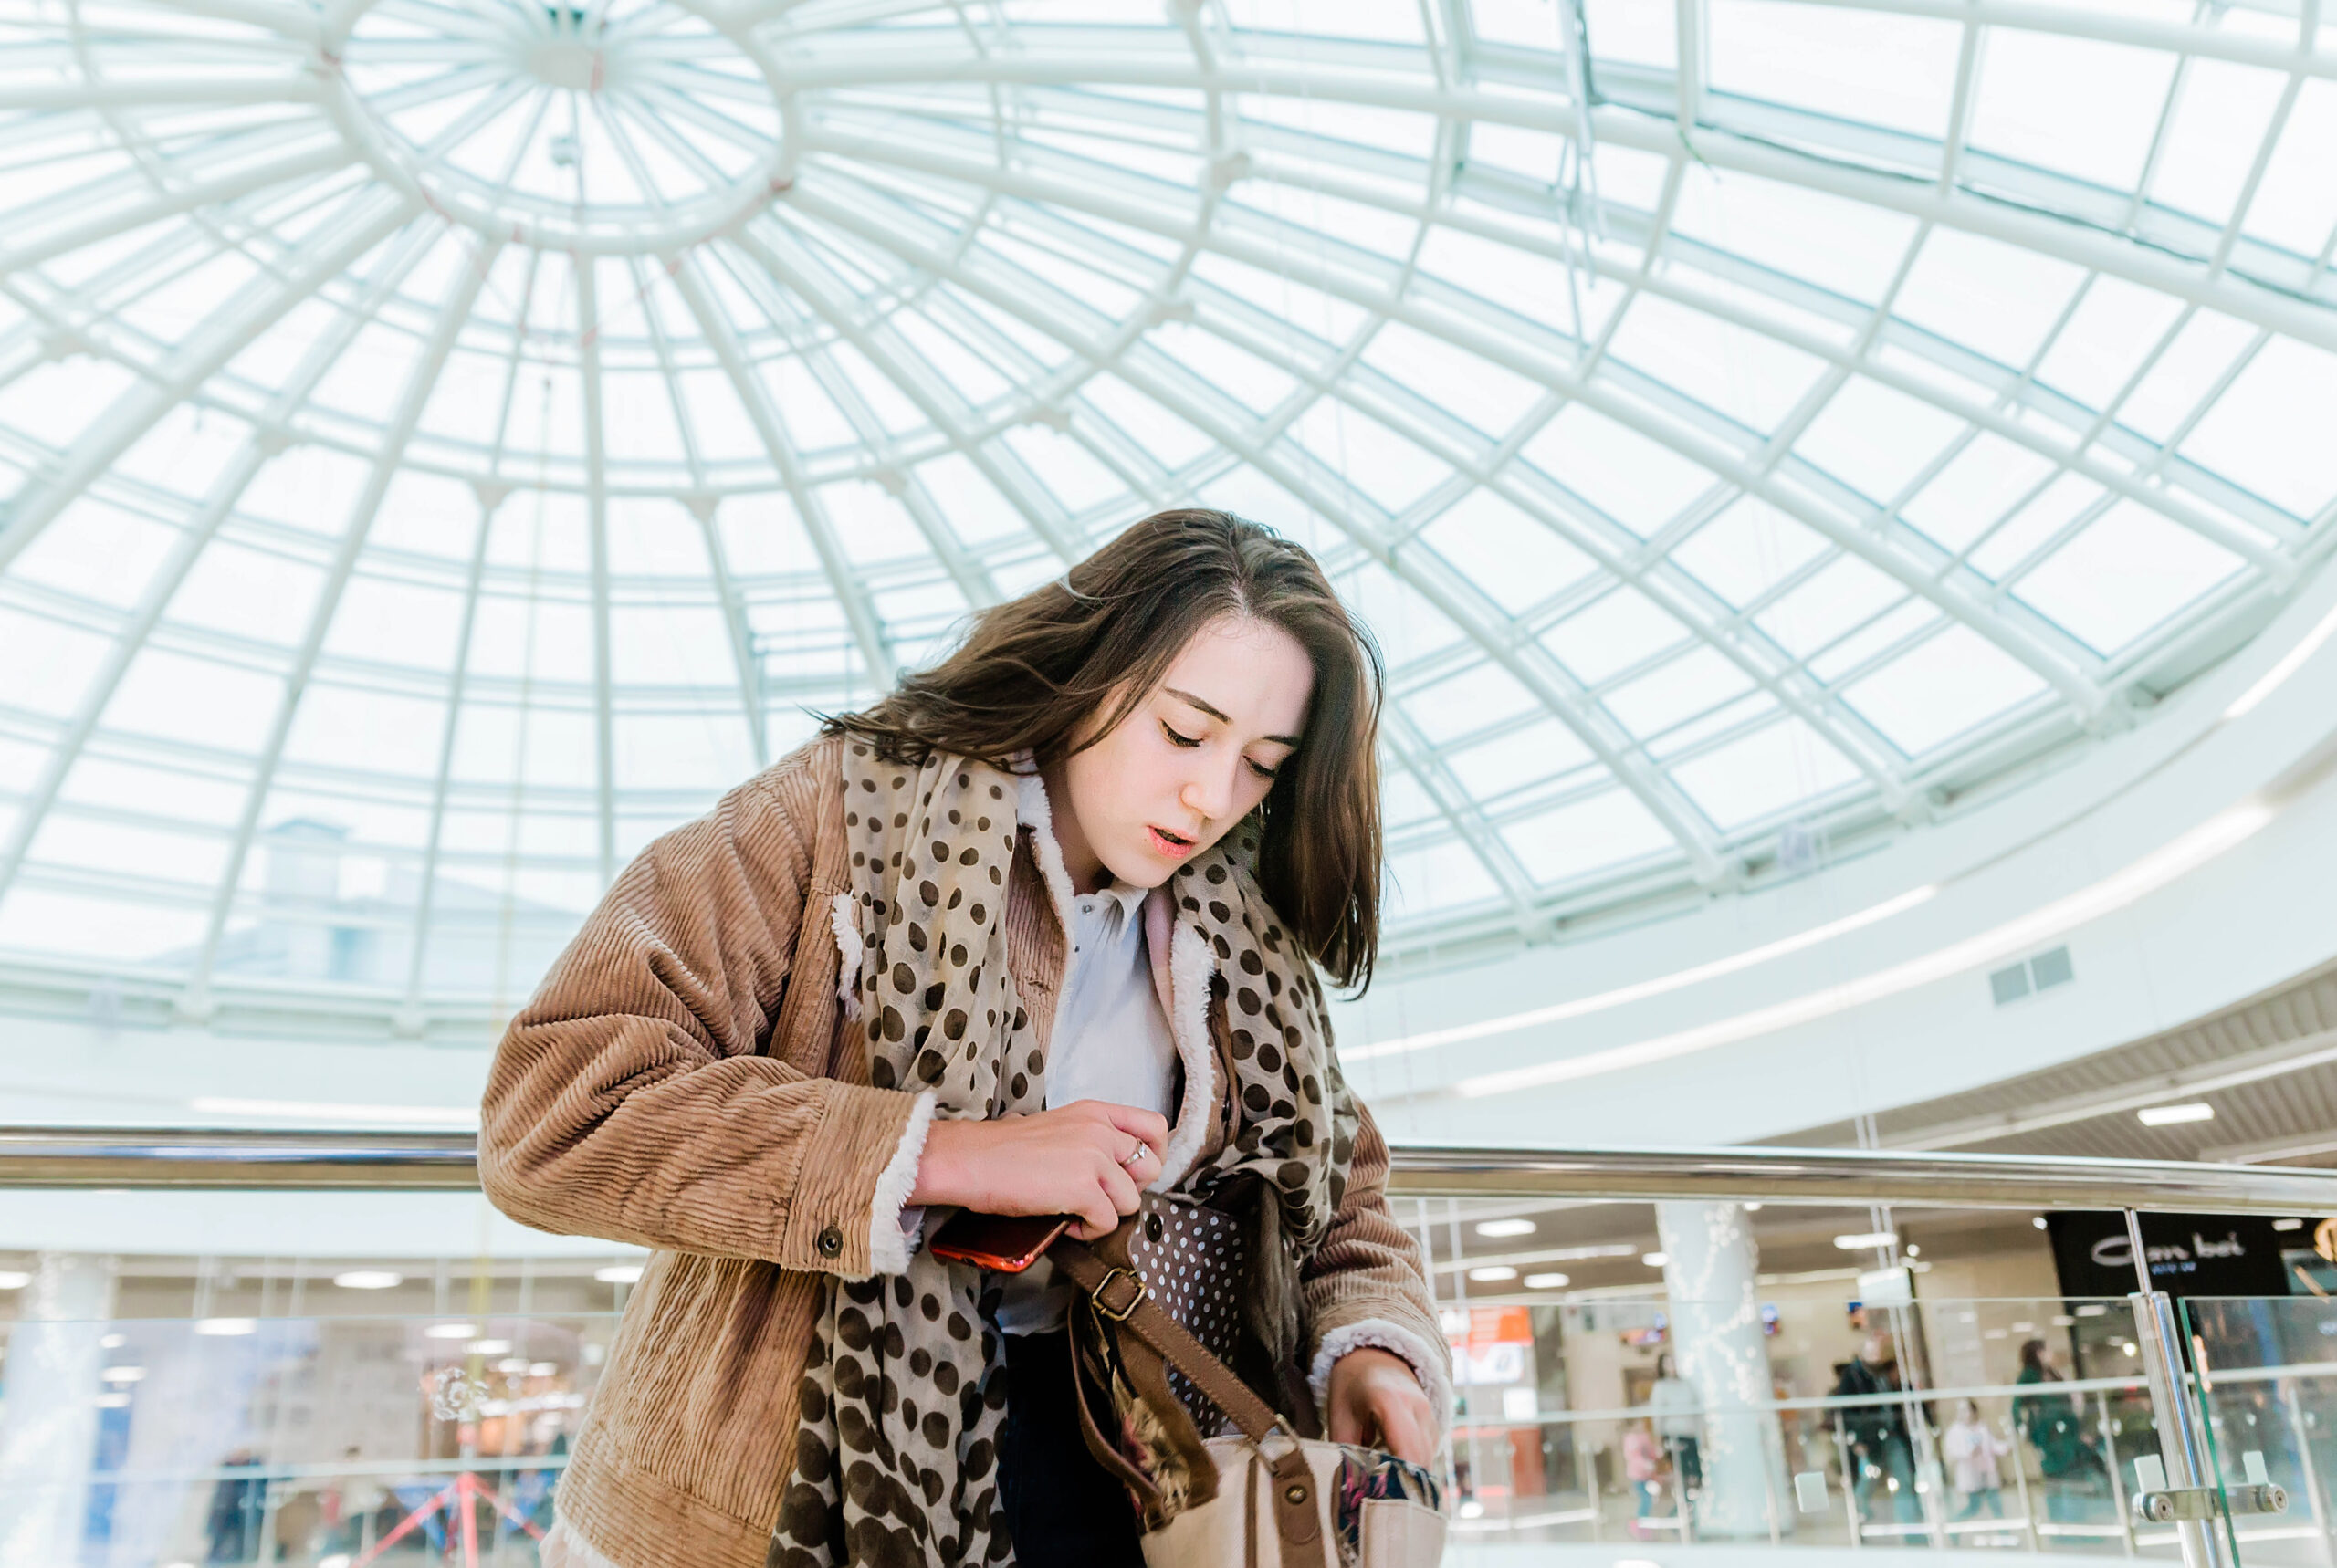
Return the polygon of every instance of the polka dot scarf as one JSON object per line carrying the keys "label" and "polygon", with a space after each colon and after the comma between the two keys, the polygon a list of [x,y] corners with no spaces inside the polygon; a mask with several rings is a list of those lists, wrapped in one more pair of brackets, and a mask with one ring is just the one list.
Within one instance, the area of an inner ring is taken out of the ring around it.
{"label": "polka dot scarf", "polygon": [[[832,1281],[802,1374],[796,1461],[782,1499],[770,1568],[895,1568],[1012,1563],[1012,1548],[998,1510],[998,1437],[1007,1396],[1001,1342],[992,1320],[998,1293],[973,1266],[944,1263],[920,1249],[905,1274]],[[856,995],[875,1085],[935,1094],[938,1116],[989,1118],[1043,1109],[1046,1059],[1008,971],[1004,915],[1017,832],[1018,778],[991,766],[938,755],[919,768],[891,764],[853,741],[844,758],[846,833],[853,851],[850,897],[863,959]],[[1171,877],[1178,915],[1171,957],[1179,1017],[1170,1019],[1189,1079],[1179,1134],[1189,1134],[1208,1117],[1214,1057],[1200,1014],[1210,972],[1223,976],[1241,1125],[1221,1152],[1196,1166],[1175,1136],[1163,1181],[1197,1197],[1236,1175],[1255,1175],[1280,1198],[1284,1233],[1304,1254],[1319,1242],[1341,1198],[1357,1117],[1331,1053],[1322,991],[1312,969],[1249,877],[1256,825],[1247,821]]]}

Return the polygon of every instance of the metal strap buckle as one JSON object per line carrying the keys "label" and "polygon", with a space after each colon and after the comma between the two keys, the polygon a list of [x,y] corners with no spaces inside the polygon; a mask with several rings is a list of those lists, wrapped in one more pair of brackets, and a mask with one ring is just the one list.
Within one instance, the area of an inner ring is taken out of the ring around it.
{"label": "metal strap buckle", "polygon": [[[1098,1312],[1116,1322],[1125,1322],[1148,1293],[1148,1289],[1141,1278],[1128,1270],[1115,1267],[1108,1270],[1091,1292],[1091,1301]],[[1116,1278],[1127,1281],[1134,1289],[1133,1293],[1123,1307],[1116,1311],[1105,1301],[1104,1295]]]}

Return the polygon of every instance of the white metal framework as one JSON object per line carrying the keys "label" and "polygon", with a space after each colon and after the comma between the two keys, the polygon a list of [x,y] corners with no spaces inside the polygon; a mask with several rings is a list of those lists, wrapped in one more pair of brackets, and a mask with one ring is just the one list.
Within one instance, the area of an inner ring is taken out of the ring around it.
{"label": "white metal framework", "polygon": [[281,993],[415,1030],[511,1005],[627,854],[809,734],[805,712],[865,701],[975,608],[1043,579],[1146,510],[1197,499],[1270,521],[1315,547],[1383,637],[1394,677],[1387,749],[1396,949],[1564,922],[1793,867],[1811,846],[1920,819],[2143,710],[2246,638],[2325,552],[2337,517],[2337,29],[2319,3],[2058,8],[2020,0],[591,0],[19,1],[0,8],[0,940],[19,991],[100,974],[196,1017]]}

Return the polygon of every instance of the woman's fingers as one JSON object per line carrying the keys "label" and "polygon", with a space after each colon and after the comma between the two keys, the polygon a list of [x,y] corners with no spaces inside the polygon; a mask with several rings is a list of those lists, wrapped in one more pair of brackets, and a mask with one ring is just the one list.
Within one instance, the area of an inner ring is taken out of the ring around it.
{"label": "woman's fingers", "polygon": [[[1100,1111],[1111,1127],[1141,1142],[1158,1160],[1165,1155],[1168,1130],[1166,1119],[1158,1113],[1139,1108],[1102,1102],[1087,1102]],[[1124,1156],[1127,1152],[1124,1146],[1119,1152]]]}

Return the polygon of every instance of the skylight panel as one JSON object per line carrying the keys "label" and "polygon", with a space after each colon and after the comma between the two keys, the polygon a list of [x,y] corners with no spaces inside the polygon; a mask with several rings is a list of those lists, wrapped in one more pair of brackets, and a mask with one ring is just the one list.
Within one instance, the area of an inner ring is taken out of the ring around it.
{"label": "skylight panel", "polygon": [[1664,0],[1583,0],[1584,28],[1589,37],[1594,61],[1615,60],[1668,69],[1675,65],[1677,7]]}
{"label": "skylight panel", "polygon": [[1372,632],[1390,671],[1399,672],[1461,643],[1463,632],[1428,600],[1368,556],[1333,579],[1341,598]]}
{"label": "skylight panel", "polygon": [[167,616],[173,622],[289,646],[298,643],[305,633],[311,610],[323,585],[323,573],[314,566],[215,538],[195,560],[169,605]]}
{"label": "skylight panel", "polygon": [[2122,499],[2016,584],[2018,596],[2105,654],[2119,653],[2152,628],[2208,591],[2241,566],[2237,557],[2136,502]]}
{"label": "skylight panel", "polygon": [[1463,845],[1454,843],[1389,857],[1382,891],[1391,918],[1417,918],[1441,910],[1457,908],[1494,897],[1500,887],[1480,860]]}
{"label": "skylight panel", "polygon": [[1466,673],[1400,695],[1403,706],[1425,737],[1441,744],[1536,710],[1540,706],[1530,692],[1504,668],[1483,663]]}
{"label": "skylight panel", "polygon": [[1420,9],[1409,0],[1223,0],[1227,23],[1237,29],[1376,39],[1410,43],[1421,42]]}
{"label": "skylight panel", "polygon": [[755,771],[750,739],[735,709],[722,714],[682,715],[625,715],[613,724],[616,775],[620,787],[630,789],[672,789],[711,798],[710,780],[742,779]]}
{"label": "skylight panel", "polygon": [[1711,472],[1657,441],[1579,402],[1567,405],[1521,449],[1523,458],[1619,523],[1645,538],[1714,484]]}
{"label": "skylight panel", "polygon": [[1713,647],[1700,644],[1650,672],[1602,694],[1600,702],[1634,735],[1645,740],[1738,696],[1754,687],[1752,678]]}
{"label": "skylight panel", "polygon": [[221,779],[194,768],[150,766],[83,752],[64,779],[59,799],[65,802],[141,812],[151,811],[157,801],[169,800],[174,814],[185,821],[218,828],[233,828],[246,805],[247,791],[241,784]]}
{"label": "skylight panel", "polygon": [[2184,455],[2275,504],[2300,520],[2319,520],[2337,495],[2337,355],[2282,337],[2268,342],[2206,413],[2181,448]]}
{"label": "skylight panel", "polygon": [[2317,78],[2303,83],[2243,223],[2248,234],[2300,256],[2317,256],[2337,224],[2337,182],[2328,178],[2328,148],[2337,145],[2337,81]]}
{"label": "skylight panel", "polygon": [[2005,517],[2007,511],[2038,486],[2055,466],[2049,459],[1992,433],[1981,432],[1902,508],[1901,516],[1946,549],[1961,551]]}
{"label": "skylight panel", "polygon": [[110,405],[133,384],[133,375],[126,368],[86,355],[42,363],[0,385],[0,426],[61,449],[67,448],[80,433],[91,412]]}
{"label": "skylight panel", "polygon": [[1808,656],[1898,602],[1909,591],[1899,581],[1861,559],[1846,553],[1807,579],[1760,612],[1755,622],[1779,646],[1797,656]]}
{"label": "skylight panel", "polygon": [[1363,360],[1419,397],[1462,419],[1491,436],[1505,433],[1544,396],[1544,388],[1524,376],[1406,324],[1390,321],[1380,328],[1364,351]]}
{"label": "skylight panel", "polygon": [[1954,624],[1846,690],[1844,698],[1895,746],[1910,756],[1923,757],[1965,731],[2011,710],[2047,689],[2041,677],[1970,628]]}
{"label": "skylight panel", "polygon": [[2017,370],[2028,366],[2087,275],[2082,267],[1983,236],[1940,225],[1931,231],[1892,305],[1895,316]]}
{"label": "skylight panel", "polygon": [[0,946],[100,960],[108,964],[138,963],[163,972],[184,971],[207,923],[203,911],[148,900],[97,898],[26,884],[18,886],[0,907]]}
{"label": "skylight panel", "polygon": [[685,453],[681,430],[677,423],[669,379],[661,373],[603,371],[602,385],[609,457],[618,461],[681,462]]}
{"label": "skylight panel", "polygon": [[1959,28],[1948,21],[1772,0],[1711,0],[1707,6],[1711,85],[1719,90],[1814,110],[1844,120],[1881,126],[1934,139],[1944,137],[1954,87]]}
{"label": "skylight panel", "polygon": [[1671,559],[1730,604],[1744,609],[1829,548],[1820,535],[1756,497],[1742,497],[1671,550]]}
{"label": "skylight panel", "polygon": [[961,453],[950,453],[918,465],[916,474],[929,494],[934,496],[959,538],[972,544],[1021,535],[1028,528],[1028,521],[971,459]]}
{"label": "skylight panel", "polygon": [[176,539],[176,531],[152,519],[86,496],[72,502],[49,527],[23,548],[8,574],[100,602],[126,606],[135,601]]}
{"label": "skylight panel", "polygon": [[[445,728],[445,702],[312,679],[301,694],[286,742],[286,758],[376,774],[421,776],[435,765],[437,740]],[[424,746],[414,742],[426,737]]]}
{"label": "skylight panel", "polygon": [[[1284,340],[1289,357],[1301,361],[1315,359],[1324,345],[1343,343],[1368,319],[1369,313],[1353,303],[1316,288],[1294,277],[1287,264],[1276,267],[1253,266],[1208,249],[1194,257],[1191,273],[1226,291],[1231,298],[1272,317],[1272,332]],[[1284,260],[1284,252],[1276,250],[1277,264]]]}
{"label": "skylight panel", "polygon": [[1551,886],[1661,854],[1677,853],[1678,842],[1658,819],[1639,800],[1619,789],[1611,789],[1595,796],[1505,825],[1501,832],[1520,862],[1539,885]]}
{"label": "skylight panel", "polygon": [[1651,293],[1637,294],[1610,340],[1609,352],[1616,359],[1678,389],[1684,394],[1757,432],[1767,433],[1791,410],[1825,369],[1823,361],[1760,332],[1742,328],[1712,314]]}
{"label": "skylight panel", "polygon": [[783,438],[800,452],[851,444],[856,438],[853,425],[802,358],[790,353],[762,361],[754,368]]}
{"label": "skylight panel", "polygon": [[2283,81],[2278,72],[2227,61],[2195,57],[2185,77],[2178,103],[2152,177],[2152,200],[2221,225],[2229,217],[2280,98]]}
{"label": "skylight panel", "polygon": [[[341,591],[322,647],[327,657],[435,671],[450,670],[458,653],[464,600],[459,592],[360,573],[351,577]],[[303,603],[313,598],[313,586],[303,598]]]}
{"label": "skylight panel", "polygon": [[1593,755],[1576,734],[1556,718],[1540,718],[1486,742],[1451,754],[1445,758],[1447,767],[1475,799],[1487,802],[1510,792],[1555,780],[1593,761]]}
{"label": "skylight panel", "polygon": [[1178,469],[1216,448],[1216,441],[1116,376],[1103,374],[1091,379],[1081,387],[1081,398],[1127,436],[1163,468]]}
{"label": "skylight panel", "polygon": [[1839,390],[1796,443],[1795,453],[1880,504],[1894,499],[1965,426],[1960,418],[1863,376],[1852,376]]}
{"label": "skylight panel", "polygon": [[1041,426],[1025,425],[1007,432],[1002,439],[1041,479],[1069,512],[1083,512],[1127,495],[1127,485],[1074,438]]}
{"label": "skylight panel", "polygon": [[2257,338],[2256,329],[2229,317],[2202,308],[2192,315],[2116,411],[2118,423],[2157,442],[2164,442],[2193,417],[2207,390],[2214,387]]}
{"label": "skylight panel", "polygon": [[928,553],[923,538],[901,503],[875,483],[863,479],[821,486],[814,493],[846,555],[858,565],[925,558]]}
{"label": "skylight panel", "polygon": [[102,714],[101,727],[165,739],[248,753],[257,750],[268,730],[284,688],[280,678],[216,661],[147,647],[133,658]]}
{"label": "skylight panel", "polygon": [[[1477,38],[1491,43],[1563,53],[1565,46],[1556,18],[1558,9],[1552,0],[1470,0],[1469,12],[1472,29]],[[1598,50],[1602,56],[1607,50],[1602,38]]]}
{"label": "skylight panel", "polygon": [[1297,387],[1297,381],[1285,371],[1234,345],[1205,329],[1171,320],[1151,329],[1144,340],[1169,361],[1227,398],[1262,413],[1278,406]]}
{"label": "skylight panel", "polygon": [[710,604],[617,605],[610,611],[610,653],[613,679],[623,685],[684,686],[717,689],[736,688],[739,673],[721,610]]}
{"label": "skylight panel", "polygon": [[1418,538],[1452,566],[1466,580],[1509,613],[1515,615],[1558,594],[1593,571],[1597,562],[1554,529],[1493,490],[1473,488],[1421,530]]}
{"label": "skylight panel", "polygon": [[2075,474],[2062,473],[1969,552],[1971,567],[1992,580],[2002,580],[2100,500],[2105,491],[2098,483]]}
{"label": "skylight panel", "polygon": [[1915,219],[1844,199],[1745,174],[1693,165],[1684,172],[1674,222],[1677,229],[1718,249],[1860,302],[1878,302],[1916,231]]}
{"label": "skylight panel", "polygon": [[1789,716],[1755,733],[1671,767],[1671,776],[1714,824],[1726,832],[1782,814],[1860,781],[1858,768],[1801,719]]}
{"label": "skylight panel", "polygon": [[1346,498],[1360,498],[1391,517],[1406,510],[1433,488],[1452,478],[1451,467],[1430,453],[1338,398],[1317,399],[1291,426],[1289,438],[1327,471],[1317,480],[1331,494]]}
{"label": "skylight panel", "polygon": [[1581,611],[1558,622],[1542,637],[1542,643],[1583,685],[1595,686],[1687,639],[1687,630],[1635,588],[1621,585]]}
{"label": "skylight panel", "polygon": [[1556,133],[1480,120],[1469,125],[1465,164],[1471,168],[1489,168],[1518,175],[1546,186],[1556,179],[1565,158],[1567,140]]}
{"label": "skylight panel", "polygon": [[2167,53],[2110,42],[1998,26],[1990,28],[1985,41],[1970,137],[1971,146],[2117,191],[2131,192],[2138,185],[2173,76],[2174,57]]}
{"label": "skylight panel", "polygon": [[1381,257],[1402,259],[1411,253],[1419,233],[1420,222],[1400,213],[1346,198],[1308,184],[1300,172],[1286,179],[1262,176],[1241,180],[1228,194],[1227,207],[1249,211],[1232,215],[1250,218],[1275,245],[1313,267],[1369,275],[1373,270],[1350,247],[1360,247]]}
{"label": "skylight panel", "polygon": [[72,712],[108,653],[107,641],[93,633],[0,604],[0,705],[61,717]]}
{"label": "skylight panel", "polygon": [[1871,662],[1887,657],[1893,649],[1912,645],[1938,627],[1946,618],[1932,602],[1911,595],[1893,608],[1806,660],[1806,669],[1818,680],[1830,684],[1845,681]]}
{"label": "skylight panel", "polygon": [[593,665],[594,627],[590,609],[583,602],[537,596],[532,603],[519,596],[526,585],[514,583],[515,591],[483,596],[474,627],[467,664],[473,676],[506,678],[531,685],[587,681]]}

